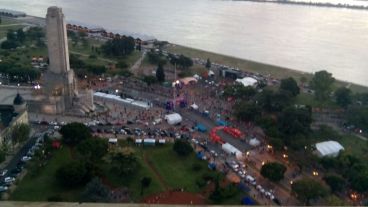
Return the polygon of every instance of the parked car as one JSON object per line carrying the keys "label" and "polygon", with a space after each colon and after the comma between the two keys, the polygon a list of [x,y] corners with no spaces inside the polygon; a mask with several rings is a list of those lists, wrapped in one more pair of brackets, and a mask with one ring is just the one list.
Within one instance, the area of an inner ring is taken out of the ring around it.
{"label": "parked car", "polygon": [[4,185],[0,186],[0,194],[1,192],[5,192],[9,189],[8,188],[7,186],[2,186]]}
{"label": "parked car", "polygon": [[27,156],[23,156],[21,159],[21,161],[26,162],[32,159],[30,158],[32,157]]}
{"label": "parked car", "polygon": [[4,180],[5,183],[13,183],[15,180],[15,178],[13,177],[5,177]]}
{"label": "parked car", "polygon": [[8,170],[6,168],[4,171],[3,169],[0,173],[0,176],[5,176],[7,174]]}

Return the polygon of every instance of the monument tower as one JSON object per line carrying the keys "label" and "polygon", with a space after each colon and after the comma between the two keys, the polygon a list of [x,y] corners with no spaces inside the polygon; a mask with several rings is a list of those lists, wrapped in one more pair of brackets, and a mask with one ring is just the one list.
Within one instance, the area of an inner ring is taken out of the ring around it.
{"label": "monument tower", "polygon": [[48,8],[46,18],[46,32],[49,61],[49,66],[44,78],[45,86],[45,91],[49,98],[49,99],[44,108],[44,112],[54,114],[63,113],[68,109],[72,108],[74,99],[77,95],[77,91],[76,80],[74,76],[74,71],[70,69],[69,60],[69,56],[67,34],[66,25],[64,19],[64,15],[61,8],[54,6]]}

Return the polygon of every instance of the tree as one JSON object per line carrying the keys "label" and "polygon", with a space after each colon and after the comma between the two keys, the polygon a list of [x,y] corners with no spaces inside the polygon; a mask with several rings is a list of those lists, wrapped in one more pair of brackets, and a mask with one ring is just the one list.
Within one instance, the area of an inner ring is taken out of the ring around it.
{"label": "tree", "polygon": [[262,166],[261,171],[261,175],[266,178],[274,182],[277,182],[283,179],[284,177],[284,173],[286,172],[287,168],[283,165],[279,163],[275,162],[270,162],[272,163],[267,163]]}
{"label": "tree", "polygon": [[165,81],[165,74],[164,69],[162,65],[163,64],[159,64],[157,69],[156,72],[156,76],[157,80],[161,83]]}
{"label": "tree", "polygon": [[141,195],[143,195],[143,190],[144,188],[148,188],[151,183],[151,178],[149,177],[143,177],[141,180]]}
{"label": "tree", "polygon": [[359,128],[366,130],[368,130],[368,107],[362,107],[354,106],[356,107],[351,107],[348,109],[347,116],[348,121],[352,124]]}
{"label": "tree", "polygon": [[193,148],[192,147],[187,141],[183,140],[178,139],[180,140],[175,140],[175,142],[173,146],[173,150],[178,154],[176,155],[183,156],[187,156],[193,152]]}
{"label": "tree", "polygon": [[15,41],[11,40],[7,40],[1,43],[1,48],[4,49],[8,50],[9,49],[15,49],[18,45],[19,44]]}
{"label": "tree", "polygon": [[16,124],[12,129],[11,137],[14,144],[15,143],[21,143],[27,140],[29,137],[31,129],[28,124]]}
{"label": "tree", "polygon": [[7,36],[7,40],[12,41],[16,41],[17,39],[16,32],[15,34],[14,30],[10,29],[9,31],[8,29]]}
{"label": "tree", "polygon": [[149,76],[145,76],[144,75],[143,80],[146,84],[150,86],[151,85],[157,82],[157,78],[155,76],[147,75]]}
{"label": "tree", "polygon": [[264,110],[268,112],[279,112],[290,105],[291,105],[291,96],[290,92],[282,90],[281,90],[277,92],[276,93],[270,90],[266,89],[261,92],[257,97],[257,102],[260,107]]}
{"label": "tree", "polygon": [[108,40],[105,44],[101,46],[102,51],[106,54],[105,55],[111,56],[115,56],[120,57],[129,55],[134,51],[135,47],[135,41],[133,37],[126,37],[124,36],[120,38],[116,38],[112,40]]}
{"label": "tree", "polygon": [[17,38],[17,42],[18,40],[21,44],[22,43],[25,41],[26,37],[26,36],[22,28],[21,28],[17,30],[17,36],[16,34]]}
{"label": "tree", "polygon": [[238,120],[245,121],[254,121],[256,118],[260,113],[261,112],[260,107],[259,108],[256,104],[242,101],[243,102],[237,103],[234,107],[234,114]]}
{"label": "tree", "polygon": [[56,173],[56,176],[60,183],[62,185],[66,187],[75,187],[80,186],[84,184],[89,181],[90,177],[86,163],[81,161],[72,161],[65,164],[58,169]]}
{"label": "tree", "polygon": [[285,109],[284,109],[280,115],[278,117],[278,127],[280,131],[281,132],[287,137],[291,137],[297,135],[307,135],[311,131],[310,126],[312,122],[312,116],[311,109],[307,107],[303,108],[289,107]]}
{"label": "tree", "polygon": [[233,97],[241,99],[249,99],[256,95],[257,92],[256,89],[250,86],[248,86],[246,87],[241,84],[234,84],[236,85],[229,86],[225,86],[223,96],[228,97]]}
{"label": "tree", "polygon": [[354,168],[352,174],[353,175],[349,175],[351,184],[351,188],[356,191],[361,193],[365,193],[368,192],[368,170],[365,166],[365,169],[358,169],[359,171],[355,173],[354,172]]}
{"label": "tree", "polygon": [[294,78],[290,77],[289,78],[283,79],[281,80],[280,89],[280,90],[284,90],[290,92],[290,93],[293,97],[297,96],[300,92],[300,88],[298,87],[297,83]]}
{"label": "tree", "polygon": [[331,196],[327,196],[324,200],[325,200],[324,206],[344,206],[348,205],[344,202],[345,201],[335,195],[329,195]]}
{"label": "tree", "polygon": [[128,68],[129,66],[125,61],[122,60],[118,61],[118,63],[116,65],[117,68],[124,69]]}
{"label": "tree", "polygon": [[108,146],[107,141],[101,138],[100,138],[94,137],[96,138],[92,138],[84,140],[79,144],[78,143],[77,149],[78,151],[83,157],[84,158],[92,162],[97,162],[101,160],[107,153],[107,150]]}
{"label": "tree", "polygon": [[322,71],[316,72],[313,77],[310,84],[312,88],[315,92],[315,95],[316,99],[322,101],[328,98],[329,94],[331,91],[331,87],[335,80],[332,76],[332,74],[327,72],[328,71]]}
{"label": "tree", "polygon": [[305,76],[301,76],[303,77],[300,77],[300,81],[302,85],[303,87],[304,85],[307,81],[308,80]]}
{"label": "tree", "polygon": [[209,58],[208,58],[206,62],[205,68],[206,67],[208,69],[212,68],[211,67],[211,62]]}
{"label": "tree", "polygon": [[329,186],[332,192],[342,192],[344,189],[346,184],[345,179],[337,175],[330,174],[323,177],[323,179]]}
{"label": "tree", "polygon": [[61,127],[60,132],[63,137],[63,142],[68,145],[70,146],[74,146],[80,143],[80,142],[89,138],[91,138],[91,134],[89,128],[87,127],[83,124],[74,122],[75,123],[70,123]]}
{"label": "tree", "polygon": [[328,192],[327,190],[322,184],[315,180],[308,178],[304,178],[293,183],[291,187],[293,192],[298,196],[296,197],[307,205],[310,205],[310,200],[313,199],[317,199],[317,198],[326,196]]}
{"label": "tree", "polygon": [[347,108],[348,105],[351,104],[352,100],[351,90],[345,87],[341,87],[337,89],[334,94],[336,102],[338,105],[344,108]]}
{"label": "tree", "polygon": [[135,175],[139,167],[139,164],[134,153],[134,150],[130,148],[125,148],[117,150],[116,150],[110,153],[110,162],[112,167],[111,168],[112,172],[116,173],[120,176],[129,177]]}
{"label": "tree", "polygon": [[81,197],[81,201],[86,202],[104,202],[102,203],[110,202],[111,200],[110,195],[110,191],[101,181],[98,177],[95,177],[88,183],[87,184],[84,191],[82,192]]}

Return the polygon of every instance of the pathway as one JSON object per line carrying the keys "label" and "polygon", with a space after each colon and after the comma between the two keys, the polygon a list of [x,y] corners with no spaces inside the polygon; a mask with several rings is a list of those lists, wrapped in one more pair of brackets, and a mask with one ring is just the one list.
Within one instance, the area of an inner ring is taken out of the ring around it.
{"label": "pathway", "polygon": [[133,65],[130,69],[131,72],[135,74],[136,74],[138,68],[140,68],[142,62],[146,54],[146,50],[145,52],[144,50],[141,56]]}
{"label": "pathway", "polygon": [[[74,51],[69,50],[70,53],[80,55],[85,57],[89,57],[89,55],[87,55],[87,54]],[[116,61],[109,59],[98,57],[98,59],[99,59],[106,62],[112,63],[116,63]]]}
{"label": "pathway", "polygon": [[143,160],[147,165],[153,173],[154,173],[160,184],[165,190],[169,190],[169,186],[168,185],[164,179],[152,163],[147,156],[147,155],[144,151],[143,154]]}

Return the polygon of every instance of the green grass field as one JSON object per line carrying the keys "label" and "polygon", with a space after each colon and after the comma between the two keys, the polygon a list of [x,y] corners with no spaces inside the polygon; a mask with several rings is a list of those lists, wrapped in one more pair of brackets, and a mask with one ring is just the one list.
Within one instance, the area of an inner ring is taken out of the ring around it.
{"label": "green grass field", "polygon": [[[137,173],[128,178],[121,177],[112,171],[108,163],[101,165],[103,171],[104,177],[110,185],[114,188],[125,186],[129,188],[131,195],[131,199],[136,202],[141,201],[145,196],[165,191],[174,188],[183,188],[187,191],[196,193],[201,191],[195,181],[205,173],[210,172],[205,161],[198,160],[194,153],[187,157],[183,158],[176,155],[172,148],[172,143],[164,146],[148,147],[133,147],[135,151],[140,167]],[[28,173],[18,185],[16,189],[11,195],[10,200],[23,201],[45,201],[52,196],[59,196],[65,201],[78,201],[79,196],[85,187],[74,189],[66,189],[60,186],[55,176],[55,174],[58,168],[72,159],[69,147],[65,147],[56,151],[50,161],[35,175]],[[144,177],[150,177],[152,181],[149,187],[145,189],[143,195],[140,194],[141,189],[140,180]],[[198,171],[192,171],[192,163],[198,163],[202,168]],[[149,166],[147,162],[151,163]]]}
{"label": "green grass field", "polygon": [[61,187],[57,182],[58,182],[55,177],[55,174],[58,168],[62,165],[69,162],[71,159],[71,153],[69,148],[65,147],[55,152],[52,158],[45,167],[41,170],[39,174],[32,176],[29,172],[24,178],[17,187],[15,191],[11,195],[10,200],[21,201],[47,201],[47,197],[58,195],[66,201],[77,201],[80,193],[82,189],[67,190]]}
{"label": "green grass field", "polygon": [[[196,179],[200,178],[205,172],[210,172],[205,161],[201,161],[196,158],[194,153],[187,157],[179,157],[172,149],[172,145],[168,145],[161,147],[157,148],[153,148],[145,150],[148,156],[149,160],[154,166],[170,188],[183,188],[187,191],[192,192],[197,192],[201,191],[195,183]],[[192,171],[192,166],[195,162],[201,166],[201,170],[197,171]]]}

